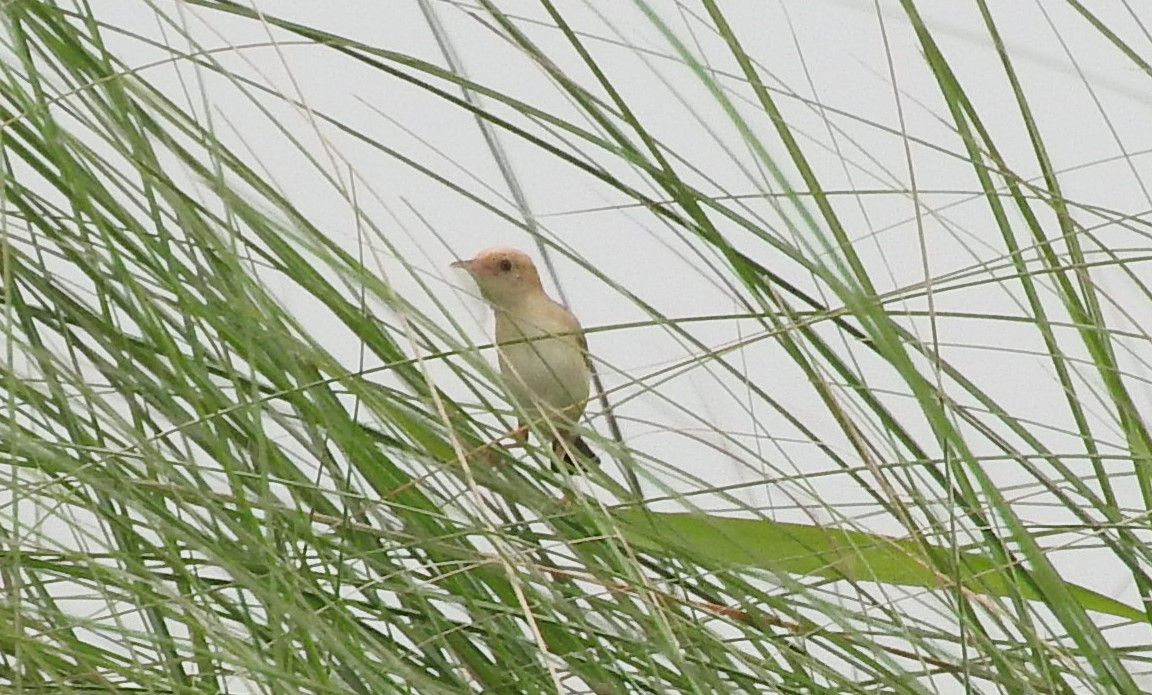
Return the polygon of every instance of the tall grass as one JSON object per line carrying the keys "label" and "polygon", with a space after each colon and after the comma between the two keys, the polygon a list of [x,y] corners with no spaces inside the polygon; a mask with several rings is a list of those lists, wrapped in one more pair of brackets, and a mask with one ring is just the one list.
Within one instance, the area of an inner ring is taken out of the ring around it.
{"label": "tall grass", "polygon": [[[1150,691],[1152,440],[1148,430],[1149,258],[1142,152],[1100,95],[1134,74],[1146,89],[1148,42],[1135,15],[1097,16],[1076,1],[1041,9],[1069,63],[1062,88],[1093,95],[1099,111],[1061,113],[1074,128],[1109,130],[1114,145],[1067,163],[1060,123],[1032,102],[1050,99],[1001,4],[973,3],[971,40],[996,69],[974,76],[951,24],[925,19],[911,0],[858,15],[879,46],[876,74],[888,116],[822,93],[806,61],[854,61],[850,54],[812,56],[796,6],[620,4],[301,6],[214,1],[66,5],[23,0],[5,5],[0,87],[3,156],[4,468],[0,513],[0,680],[8,692],[445,692],[1129,693]],[[511,450],[497,444],[515,429],[484,340],[444,265],[485,245],[485,230],[516,231],[555,275],[588,281],[570,299],[586,318],[602,390],[588,428],[606,464],[577,478],[550,467],[547,447]],[[778,77],[781,47],[763,40],[792,35],[808,87]],[[1096,192],[1074,167],[1097,167],[1110,180]]]}

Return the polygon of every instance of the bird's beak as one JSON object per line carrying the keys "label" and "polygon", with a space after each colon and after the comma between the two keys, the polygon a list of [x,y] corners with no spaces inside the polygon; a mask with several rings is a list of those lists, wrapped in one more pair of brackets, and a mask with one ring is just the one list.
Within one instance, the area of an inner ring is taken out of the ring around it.
{"label": "bird's beak", "polygon": [[471,271],[472,267],[473,260],[459,260],[450,264],[450,267],[462,269],[466,270]]}

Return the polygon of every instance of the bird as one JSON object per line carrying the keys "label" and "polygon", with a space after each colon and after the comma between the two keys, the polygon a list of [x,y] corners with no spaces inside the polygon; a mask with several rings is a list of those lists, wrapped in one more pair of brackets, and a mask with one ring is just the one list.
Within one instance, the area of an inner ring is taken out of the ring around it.
{"label": "bird", "polygon": [[466,270],[476,282],[484,299],[495,312],[495,338],[502,378],[510,398],[520,413],[519,424],[526,438],[526,420],[552,432],[552,451],[569,471],[580,472],[577,460],[586,465],[598,465],[598,458],[581,436],[574,431],[589,399],[591,371],[586,339],[578,319],[566,308],[549,297],[544,289],[535,265],[528,254],[512,247],[494,247],[482,251],[472,259],[456,261],[451,266]]}

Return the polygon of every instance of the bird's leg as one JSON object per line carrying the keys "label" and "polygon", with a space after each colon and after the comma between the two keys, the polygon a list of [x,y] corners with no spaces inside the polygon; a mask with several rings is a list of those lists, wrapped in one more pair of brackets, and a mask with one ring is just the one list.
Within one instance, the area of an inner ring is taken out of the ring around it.
{"label": "bird's leg", "polygon": [[[515,448],[526,448],[528,436],[528,427],[523,420],[518,420],[518,428],[510,433],[509,436],[512,441],[508,443],[503,443],[498,440],[492,443],[507,450]],[[494,459],[489,456],[487,460],[489,464],[493,463]]]}
{"label": "bird's leg", "polygon": [[522,419],[518,421],[518,428],[509,434],[513,442],[506,447],[508,448],[527,448],[528,432],[528,426]]}
{"label": "bird's leg", "polygon": [[476,457],[478,461],[486,465],[495,465],[497,461],[492,449],[498,448],[506,450],[514,448],[525,448],[527,443],[528,429],[521,419],[518,423],[519,427],[508,434],[512,441],[505,443],[501,437],[491,441],[465,454],[467,458]]}

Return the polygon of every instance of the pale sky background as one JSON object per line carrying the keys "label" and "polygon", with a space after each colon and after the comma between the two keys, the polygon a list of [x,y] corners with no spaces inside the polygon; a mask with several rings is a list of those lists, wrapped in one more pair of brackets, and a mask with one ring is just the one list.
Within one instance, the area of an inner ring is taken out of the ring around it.
{"label": "pale sky background", "polygon": [[[97,0],[112,22],[173,46],[187,45],[182,28],[202,47],[222,47],[211,59],[297,101],[290,105],[249,89],[202,69],[168,62],[146,68],[150,82],[171,85],[173,98],[215,122],[218,133],[239,151],[248,150],[287,197],[350,249],[363,249],[409,301],[432,313],[440,301],[475,343],[485,342],[491,321],[468,281],[447,264],[489,246],[510,244],[538,253],[528,235],[400,162],[320,121],[331,115],[515,214],[504,184],[472,116],[439,98],[281,31],[164,1],[153,5],[182,27],[172,27],[134,0]],[[881,293],[911,288],[926,279],[995,265],[1004,276],[1003,245],[908,21],[895,2],[750,2],[723,2],[735,29],[758,63],[828,190],[869,190],[837,198],[837,207]],[[1084,205],[1073,216],[1112,248],[1147,252],[1152,111],[1148,78],[1063,3],[992,0],[990,4],[1068,198]],[[645,320],[647,314],[611,286],[624,288],[669,317],[728,314],[741,309],[730,288],[715,286],[712,252],[686,244],[655,217],[588,176],[512,136],[500,136],[545,236],[589,261],[609,282],[559,254],[552,257],[569,304],[589,329]],[[670,462],[704,483],[673,482],[681,490],[818,470],[826,461],[778,416],[761,408],[748,412],[748,392],[709,365],[699,365],[645,393],[633,383],[697,353],[660,327],[594,332],[589,340],[633,446]],[[669,43],[631,2],[564,3],[567,17],[651,131],[702,174],[688,179],[707,192],[751,195],[774,191],[735,127]],[[1075,435],[1035,330],[969,321],[939,322],[943,353],[1018,416],[1047,423],[1057,452]],[[1026,178],[1040,175],[1008,83],[974,2],[921,3],[928,22],[1012,170]],[[443,58],[419,6],[415,2],[278,0],[266,10],[384,49],[443,64]],[[475,16],[469,4],[434,3],[469,77],[569,119],[576,113],[545,75]],[[763,341],[727,357],[845,454],[850,451],[810,384],[773,341]],[[827,522],[829,506],[849,517],[862,516],[864,496],[843,476],[801,486],[763,485],[741,492],[742,499],[782,521]],[[720,73],[736,74],[736,64],[692,8],[654,1],[669,30]],[[1152,51],[1152,4],[1096,1],[1090,8],[1132,45]],[[1008,289],[992,283],[935,294],[936,309],[1020,314]],[[286,303],[352,365],[358,346],[310,299],[272,278]],[[1136,594],[1123,577],[1102,576],[1087,554],[1062,556],[1058,564],[1068,578],[1131,602]],[[800,287],[817,292],[810,277],[758,239],[722,224],[734,244]],[[713,428],[744,433],[777,468],[769,470],[683,436],[691,430],[707,441]],[[719,79],[778,162],[787,158],[741,79]],[[749,321],[692,324],[692,333],[714,348],[748,336],[757,328]],[[504,11],[543,22],[522,25],[541,46],[555,47],[559,38],[536,2],[500,3]],[[823,241],[804,230],[790,231],[763,200],[748,202],[774,236],[819,248]],[[851,347],[874,388],[907,389],[873,354]],[[165,54],[127,36],[112,46],[134,65],[146,66]],[[1133,341],[1121,362],[1148,384],[1147,342]],[[1121,308],[1131,287],[1117,271],[1095,274]],[[1107,307],[1114,326],[1145,331],[1151,318]],[[641,176],[585,146],[582,153],[645,189]],[[592,81],[572,50],[547,49],[563,67]],[[1060,521],[1058,510],[1021,506],[1025,517],[1038,523]],[[382,228],[394,249],[364,238],[364,219]],[[899,532],[895,523],[872,517],[859,521],[868,531]],[[915,405],[895,394],[889,405],[914,422]],[[1026,480],[1007,466],[991,473],[1006,486]],[[890,308],[926,309],[921,292],[913,297]],[[284,132],[304,143],[310,163]],[[1134,394],[1152,407],[1152,390]],[[593,406],[593,427],[607,432]],[[920,197],[913,199],[909,159]],[[929,324],[909,321],[926,337]],[[1115,216],[1140,218],[1120,226]],[[432,369],[450,385],[449,371]]]}

